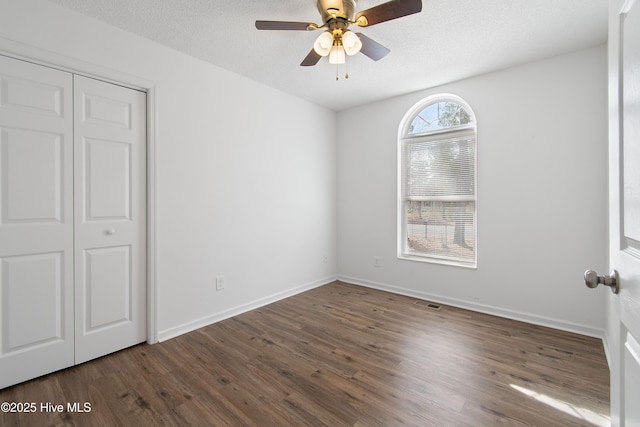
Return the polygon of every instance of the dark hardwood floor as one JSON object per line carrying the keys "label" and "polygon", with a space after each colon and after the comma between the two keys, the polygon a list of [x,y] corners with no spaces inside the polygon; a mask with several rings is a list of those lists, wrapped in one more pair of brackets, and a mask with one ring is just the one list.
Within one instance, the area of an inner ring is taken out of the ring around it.
{"label": "dark hardwood floor", "polygon": [[[608,425],[609,374],[600,340],[446,306],[437,311],[411,298],[336,282],[155,345],[141,345],[56,373],[0,391],[0,402],[35,402],[39,409],[34,413],[0,413],[1,426],[153,426],[538,426],[577,426]],[[39,406],[43,403],[66,404],[90,404],[90,412],[44,413]]]}

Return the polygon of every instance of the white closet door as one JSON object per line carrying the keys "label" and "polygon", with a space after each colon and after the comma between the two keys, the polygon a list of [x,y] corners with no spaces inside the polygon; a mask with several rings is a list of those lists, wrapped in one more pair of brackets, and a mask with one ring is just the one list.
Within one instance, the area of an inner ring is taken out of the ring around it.
{"label": "white closet door", "polygon": [[0,56],[0,388],[73,365],[74,359],[73,303],[73,182],[72,74]]}
{"label": "white closet door", "polygon": [[144,341],[146,336],[146,93],[75,75],[74,97],[75,107],[75,251],[76,363],[80,363]]}

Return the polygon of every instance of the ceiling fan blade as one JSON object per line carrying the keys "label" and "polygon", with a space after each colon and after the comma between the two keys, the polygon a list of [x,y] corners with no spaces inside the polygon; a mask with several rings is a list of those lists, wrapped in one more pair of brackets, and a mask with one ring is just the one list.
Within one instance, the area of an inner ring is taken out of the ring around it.
{"label": "ceiling fan blade", "polygon": [[317,54],[315,50],[311,49],[309,53],[305,58],[300,65],[301,66],[313,66],[317,64],[322,57],[321,55]]}
{"label": "ceiling fan blade", "polygon": [[300,22],[280,21],[272,21],[256,20],[255,25],[258,30],[282,30],[301,31],[314,30],[318,28],[317,24],[311,23]]}
{"label": "ceiling fan blade", "polygon": [[422,9],[422,0],[393,0],[360,12],[355,17],[356,24],[362,27],[369,26],[420,12]]}
{"label": "ceiling fan blade", "polygon": [[361,33],[354,33],[358,36],[362,43],[362,46],[360,52],[372,59],[372,60],[377,61],[381,59],[391,51],[389,49],[370,38]]}

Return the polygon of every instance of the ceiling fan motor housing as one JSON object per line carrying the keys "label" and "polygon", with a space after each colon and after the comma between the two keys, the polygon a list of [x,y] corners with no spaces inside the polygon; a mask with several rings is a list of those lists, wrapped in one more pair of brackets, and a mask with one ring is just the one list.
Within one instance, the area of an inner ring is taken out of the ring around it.
{"label": "ceiling fan motor housing", "polygon": [[353,21],[356,7],[356,0],[317,0],[317,7],[322,17],[323,23],[327,23],[330,20],[336,18],[343,18],[349,21]]}

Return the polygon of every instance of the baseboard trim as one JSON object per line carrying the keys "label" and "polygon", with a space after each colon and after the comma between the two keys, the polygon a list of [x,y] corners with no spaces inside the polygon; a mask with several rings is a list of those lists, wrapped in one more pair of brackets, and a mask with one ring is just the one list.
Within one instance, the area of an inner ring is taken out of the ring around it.
{"label": "baseboard trim", "polygon": [[579,324],[518,311],[457,299],[387,284],[354,277],[338,275],[338,280],[344,282],[393,293],[439,303],[482,313],[524,322],[537,325],[597,338],[604,339],[604,331],[587,325]]}
{"label": "baseboard trim", "polygon": [[304,284],[286,291],[281,292],[249,302],[223,311],[206,316],[184,324],[158,332],[158,341],[161,342],[212,324],[264,306],[295,295],[327,284],[337,280],[337,276],[329,276],[318,280]]}

